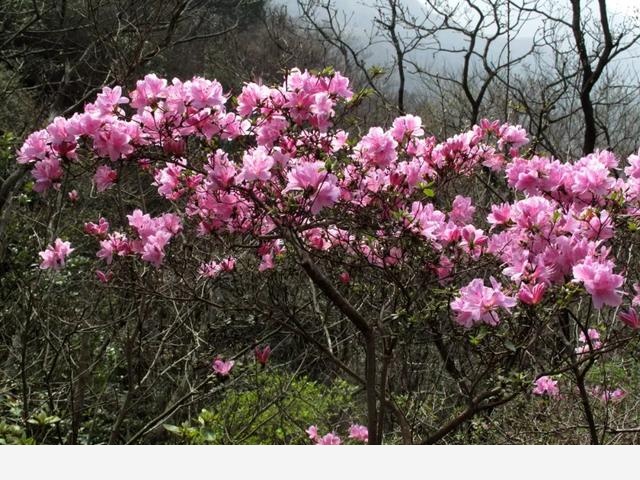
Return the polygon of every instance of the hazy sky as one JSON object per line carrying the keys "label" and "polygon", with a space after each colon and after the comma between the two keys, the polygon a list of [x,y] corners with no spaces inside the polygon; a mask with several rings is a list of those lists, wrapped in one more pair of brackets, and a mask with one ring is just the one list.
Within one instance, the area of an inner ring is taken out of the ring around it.
{"label": "hazy sky", "polygon": [[637,0],[608,0],[607,3],[612,10],[616,10],[622,13],[632,14],[633,13],[640,13],[640,2]]}

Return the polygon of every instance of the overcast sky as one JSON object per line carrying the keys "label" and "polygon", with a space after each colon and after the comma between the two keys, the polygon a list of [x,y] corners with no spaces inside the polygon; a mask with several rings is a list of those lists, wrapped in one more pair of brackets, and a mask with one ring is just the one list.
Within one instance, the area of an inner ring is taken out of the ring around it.
{"label": "overcast sky", "polygon": [[629,14],[638,13],[640,1],[636,0],[608,0],[608,5],[610,5],[612,10],[615,10],[622,13]]}

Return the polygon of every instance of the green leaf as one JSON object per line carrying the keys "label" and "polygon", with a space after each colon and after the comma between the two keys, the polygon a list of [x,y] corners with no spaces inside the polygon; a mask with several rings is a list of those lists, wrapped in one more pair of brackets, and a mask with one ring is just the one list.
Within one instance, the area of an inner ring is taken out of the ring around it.
{"label": "green leaf", "polygon": [[162,426],[168,431],[175,434],[180,434],[181,428],[175,425],[165,424]]}
{"label": "green leaf", "polygon": [[384,68],[380,67],[381,66],[373,65],[368,71],[368,72],[372,79],[384,74],[385,72]]}
{"label": "green leaf", "polygon": [[320,73],[320,76],[333,76],[335,73],[335,71],[334,67],[330,66],[326,66]]}

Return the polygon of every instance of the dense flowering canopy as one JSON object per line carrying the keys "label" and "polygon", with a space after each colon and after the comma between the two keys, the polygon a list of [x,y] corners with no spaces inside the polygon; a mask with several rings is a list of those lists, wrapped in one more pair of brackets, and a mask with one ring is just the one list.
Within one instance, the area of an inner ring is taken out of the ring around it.
{"label": "dense flowering canopy", "polygon": [[[599,151],[573,162],[522,153],[529,140],[521,127],[484,120],[470,130],[441,142],[425,135],[420,118],[408,115],[395,119],[390,129],[373,127],[359,139],[334,126],[334,121],[353,96],[348,79],[335,72],[316,74],[295,69],[276,87],[247,83],[233,102],[218,82],[197,77],[185,82],[146,75],[126,97],[121,87],[104,88],[95,101],[69,118],[58,117],[46,128],[30,135],[18,153],[18,162],[31,165],[35,191],[44,193],[61,187],[65,169],[79,162],[92,166],[96,191],[105,193],[119,181],[122,167],[134,164],[149,175],[159,195],[172,202],[173,211],[154,217],[137,209],[129,213],[123,230],[112,230],[106,218],[85,224],[86,233],[97,238],[97,256],[107,267],[120,257],[136,257],[158,268],[164,263],[170,243],[187,228],[200,235],[212,234],[254,238],[260,271],[271,269],[291,247],[325,252],[336,250],[384,270],[417,263],[444,285],[451,284],[460,268],[488,259],[501,266],[488,278],[467,279],[450,305],[456,322],[468,329],[479,323],[495,326],[518,305],[534,307],[563,288],[575,291],[582,285],[597,308],[622,305],[628,288],[622,267],[612,257],[610,244],[617,232],[640,218],[640,156],[632,155],[623,169],[612,152]],[[458,195],[448,207],[437,200],[437,186],[448,178],[472,175],[481,167],[492,169],[512,189],[509,198],[492,206],[484,219],[470,198]],[[61,268],[72,248],[60,239],[42,253],[42,268]],[[200,277],[215,277],[236,268],[233,255],[201,265]],[[633,309],[620,318],[636,329],[637,316]],[[345,285],[351,280],[347,271],[339,277]]]}

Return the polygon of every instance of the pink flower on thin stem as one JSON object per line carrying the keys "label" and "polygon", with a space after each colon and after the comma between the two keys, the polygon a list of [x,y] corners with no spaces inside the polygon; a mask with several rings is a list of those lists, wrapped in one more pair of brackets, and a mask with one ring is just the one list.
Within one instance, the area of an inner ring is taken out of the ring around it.
{"label": "pink flower on thin stem", "polygon": [[261,348],[258,346],[255,347],[254,352],[256,360],[259,363],[264,367],[268,361],[269,358],[271,354],[271,349],[269,345],[264,346],[266,347]]}
{"label": "pink flower on thin stem", "polygon": [[225,361],[218,357],[213,361],[212,366],[213,371],[220,379],[224,379],[228,377],[233,367],[235,362],[231,360],[229,361]]}

